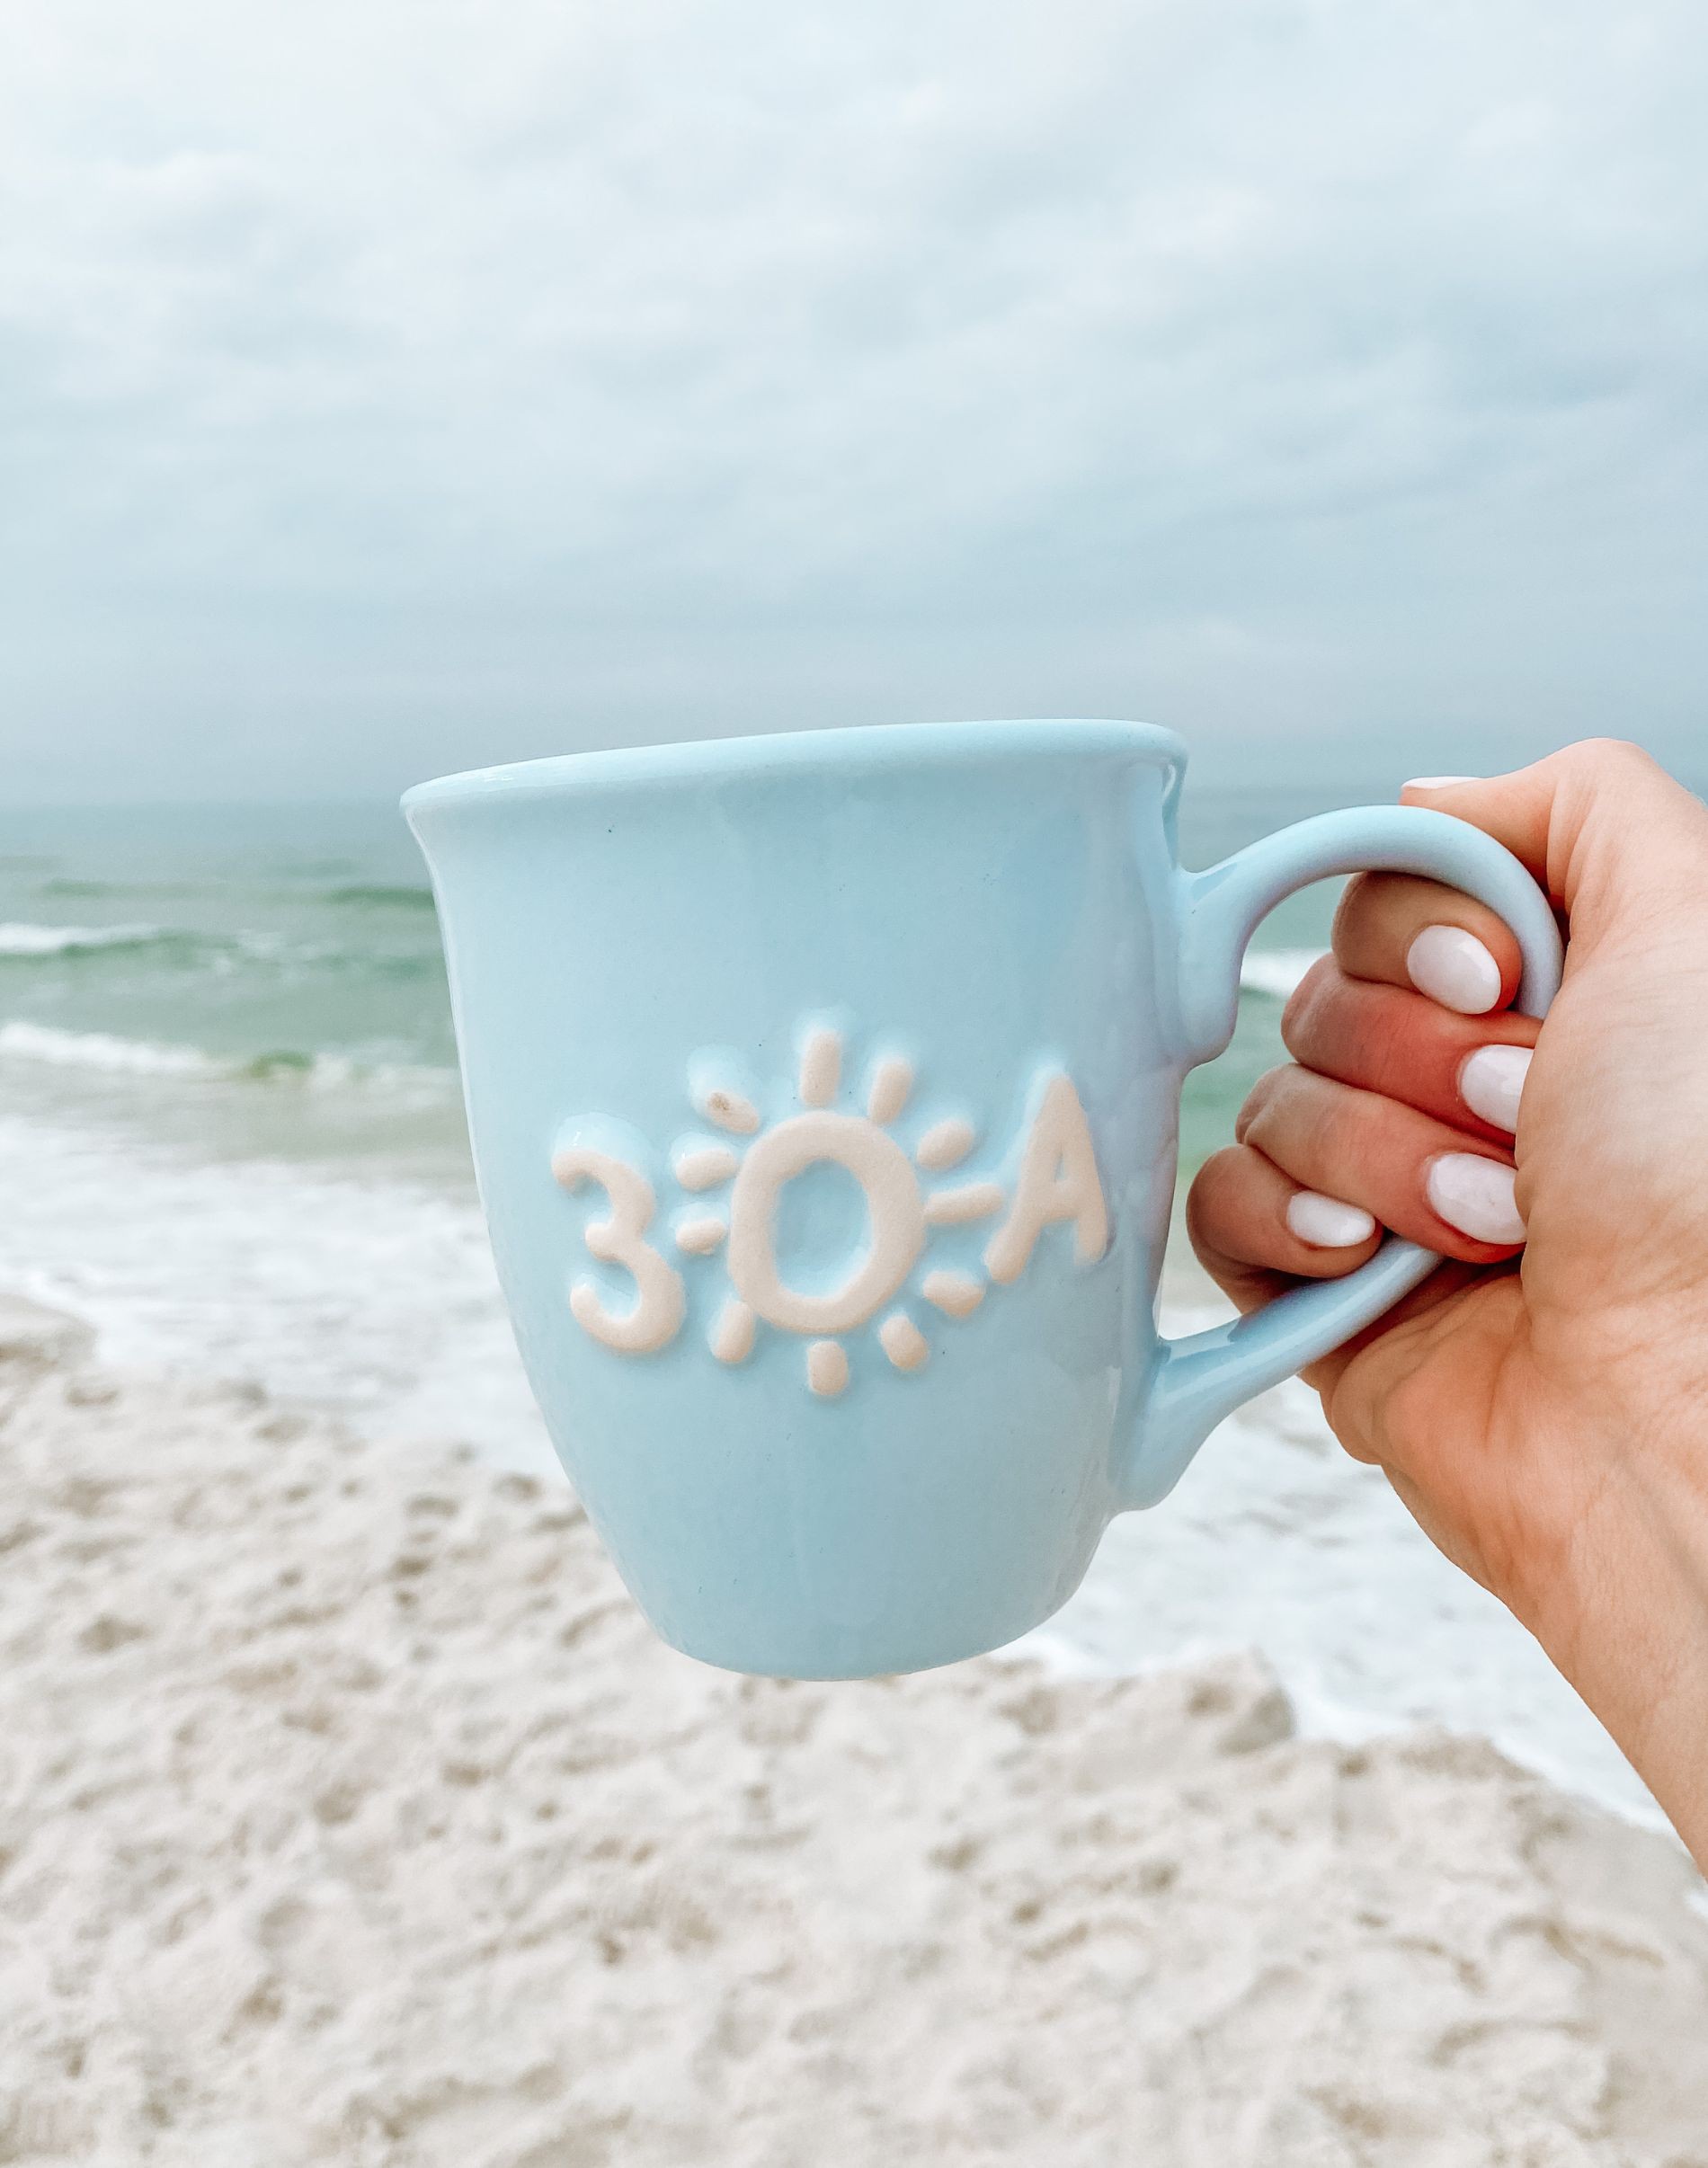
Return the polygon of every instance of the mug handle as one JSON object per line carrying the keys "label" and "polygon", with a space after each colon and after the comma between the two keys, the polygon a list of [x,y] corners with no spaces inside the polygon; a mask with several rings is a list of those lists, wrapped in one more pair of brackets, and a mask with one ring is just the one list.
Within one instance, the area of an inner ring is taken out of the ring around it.
{"label": "mug handle", "polygon": [[[1236,1019],[1241,962],[1257,923],[1285,896],[1317,879],[1374,869],[1419,875],[1458,888],[1497,911],[1519,942],[1524,966],[1514,1008],[1541,1017],[1559,989],[1563,962],[1560,933],[1546,898],[1517,858],[1483,831],[1439,812],[1392,805],[1325,813],[1281,831],[1201,873],[1179,873],[1179,999],[1188,1068],[1213,1058],[1229,1044]],[[1342,1344],[1423,1282],[1441,1259],[1419,1245],[1391,1237],[1367,1263],[1344,1278],[1305,1283],[1245,1317],[1161,1346],[1147,1406],[1130,1459],[1122,1506],[1147,1506],[1168,1494],[1211,1430],[1241,1404]]]}

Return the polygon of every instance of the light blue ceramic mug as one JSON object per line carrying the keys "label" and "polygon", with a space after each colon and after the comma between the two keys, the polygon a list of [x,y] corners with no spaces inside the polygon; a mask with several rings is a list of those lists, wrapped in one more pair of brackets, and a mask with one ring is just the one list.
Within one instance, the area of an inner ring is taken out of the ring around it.
{"label": "light blue ceramic mug", "polygon": [[1522,1009],[1539,1015],[1559,982],[1561,944],[1548,904],[1517,861],[1484,834],[1439,813],[1390,806],[1331,813],[1285,830],[1202,874],[1179,867],[1175,820],[1185,750],[1170,733],[1126,723],[1071,720],[872,728],[577,755],[430,782],[405,800],[440,899],[479,1186],[523,1359],[564,1465],[631,1591],[660,1634],[690,1655],[743,1672],[832,1678],[920,1669],[993,1648],[1041,1622],[1074,1591],[1111,1516],[1160,1500],[1223,1415],[1374,1319],[1432,1268],[1430,1254],[1394,1239],[1349,1278],[1296,1289],[1250,1319],[1170,1344],[1152,1318],[1172,1193],[1182,1076],[1230,1039],[1245,941],[1272,904],[1308,881],[1365,868],[1404,869],[1453,884],[1498,911],[1523,946]]}

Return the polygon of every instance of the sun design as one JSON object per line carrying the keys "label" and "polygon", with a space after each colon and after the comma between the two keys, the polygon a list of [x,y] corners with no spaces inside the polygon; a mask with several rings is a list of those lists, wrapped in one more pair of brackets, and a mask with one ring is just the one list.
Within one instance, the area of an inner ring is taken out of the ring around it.
{"label": "sun design", "polygon": [[[714,1132],[681,1138],[671,1155],[676,1182],[692,1201],[672,1214],[669,1238],[683,1260],[707,1259],[721,1249],[731,1286],[709,1334],[710,1351],[723,1364],[740,1365],[752,1354],[761,1324],[806,1339],[806,1384],[825,1400],[841,1395],[850,1378],[845,1337],[879,1318],[877,1345],[897,1372],[916,1373],[930,1361],[930,1342],[900,1296],[935,1231],[996,1222],[983,1245],[980,1273],[934,1266],[919,1281],[919,1297],[951,1319],[969,1319],[993,1284],[1006,1287],[1022,1277],[1046,1228],[1065,1222],[1079,1266],[1094,1266],[1109,1249],[1109,1217],[1087,1117],[1070,1074],[1052,1061],[1035,1069],[1020,1138],[1002,1163],[1013,1175],[1012,1191],[994,1178],[952,1178],[979,1141],[973,1124],[957,1115],[927,1127],[910,1153],[891,1132],[913,1094],[912,1065],[894,1053],[876,1060],[866,1081],[863,1113],[840,1108],[845,1048],[841,1032],[817,1023],[805,1029],[796,1084],[799,1110],[765,1126],[757,1105],[730,1086],[723,1055],[698,1057],[689,1071],[690,1097]],[[634,1293],[627,1307],[612,1307],[599,1279],[582,1277],[569,1290],[569,1311],[587,1335],[619,1356],[654,1356],[674,1342],[689,1313],[683,1275],[651,1234],[657,1205],[645,1145],[627,1125],[590,1115],[567,1122],[551,1154],[555,1179],[570,1193],[590,1185],[604,1190],[608,1212],[582,1229],[588,1254],[628,1276]],[[777,1222],[784,1194],[797,1177],[823,1164],[840,1168],[859,1186],[867,1224],[866,1243],[849,1257],[838,1285],[811,1289],[788,1284],[778,1261]]]}
{"label": "sun design", "polygon": [[[876,1336],[885,1357],[900,1372],[918,1371],[929,1360],[930,1345],[915,1319],[895,1301],[923,1253],[930,1229],[989,1220],[1005,1211],[1008,1193],[994,1180],[969,1180],[922,1190],[919,1173],[944,1174],[960,1165],[977,1140],[971,1124],[956,1116],[927,1129],[911,1157],[888,1130],[907,1107],[915,1081],[911,1063],[894,1054],[878,1060],[867,1079],[863,1114],[838,1110],[845,1049],[839,1031],[817,1026],[803,1040],[796,1083],[802,1111],[763,1130],[753,1102],[716,1083],[696,1093],[698,1109],[725,1137],[684,1139],[672,1156],[677,1181],[696,1197],[728,1187],[725,1211],[692,1208],[677,1215],[672,1227],[676,1247],[687,1256],[705,1256],[723,1246],[732,1289],[709,1335],[712,1352],[724,1364],[740,1364],[752,1352],[760,1323],[808,1338],[805,1378],[814,1394],[834,1398],[850,1382],[849,1355],[842,1338],[885,1311]],[[869,1222],[869,1238],[838,1286],[808,1293],[785,1282],[776,1256],[775,1224],[783,1190],[797,1176],[820,1164],[838,1165],[860,1186]],[[966,1271],[932,1270],[920,1284],[922,1298],[951,1318],[965,1318],[983,1302],[987,1283]]]}

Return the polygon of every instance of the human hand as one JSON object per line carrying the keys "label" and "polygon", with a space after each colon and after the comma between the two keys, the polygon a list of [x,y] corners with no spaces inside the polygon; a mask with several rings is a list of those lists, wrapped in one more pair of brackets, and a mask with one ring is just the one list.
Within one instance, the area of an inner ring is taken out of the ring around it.
{"label": "human hand", "polygon": [[1708,1870],[1708,811],[1634,746],[1597,740],[1505,777],[1408,785],[1405,796],[1480,826],[1515,852],[1546,889],[1569,934],[1563,986],[1543,1026],[1508,1011],[1520,973],[1517,942],[1487,909],[1447,888],[1407,875],[1369,875],[1350,884],[1336,920],[1332,946],[1288,1003],[1282,1035],[1294,1062],[1260,1079],[1241,1112],[1234,1144],[1205,1163],[1188,1197],[1188,1229],[1200,1260],[1243,1311],[1302,1278],[1339,1276],[1366,1261],[1385,1227],[1453,1259],[1374,1326],[1305,1373],[1346,1449],[1381,1466],[1427,1534],[1517,1614],[1607,1727]]}

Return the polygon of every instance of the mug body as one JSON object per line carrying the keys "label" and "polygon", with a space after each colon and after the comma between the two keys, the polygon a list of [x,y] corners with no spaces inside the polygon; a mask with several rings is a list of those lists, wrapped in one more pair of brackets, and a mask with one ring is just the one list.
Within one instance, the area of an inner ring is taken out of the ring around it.
{"label": "mug body", "polygon": [[1142,1419],[1158,1350],[1152,1315],[1174,1175],[1181,1062],[1174,810],[1182,756],[1171,736],[1134,724],[1067,722],[877,728],[574,756],[426,784],[405,800],[440,898],[477,1177],[523,1361],[563,1464],[629,1588],[659,1633],[690,1655],[741,1671],[834,1678],[922,1668],[999,1647],[1045,1619],[1075,1588],[1116,1503],[1116,1470]]}

